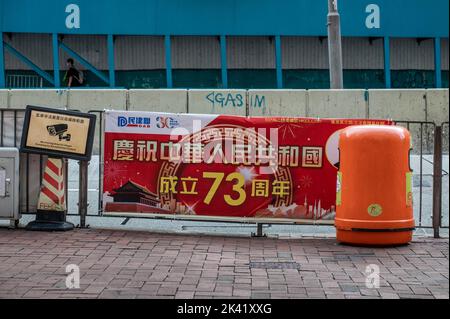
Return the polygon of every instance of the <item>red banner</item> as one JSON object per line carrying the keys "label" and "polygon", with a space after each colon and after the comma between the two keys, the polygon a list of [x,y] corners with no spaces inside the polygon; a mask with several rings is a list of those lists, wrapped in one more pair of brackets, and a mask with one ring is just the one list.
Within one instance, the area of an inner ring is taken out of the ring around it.
{"label": "red banner", "polygon": [[336,199],[336,176],[339,163],[338,146],[339,131],[349,125],[376,124],[391,124],[383,120],[348,119],[318,119],[291,117],[242,117],[236,116],[106,111],[104,161],[104,211],[109,213],[162,214],[174,214],[208,216],[303,219],[333,219]]}

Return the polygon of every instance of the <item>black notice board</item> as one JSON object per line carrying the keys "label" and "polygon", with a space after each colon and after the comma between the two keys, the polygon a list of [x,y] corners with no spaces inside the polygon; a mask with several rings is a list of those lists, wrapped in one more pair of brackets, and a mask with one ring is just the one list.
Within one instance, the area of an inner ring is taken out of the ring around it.
{"label": "black notice board", "polygon": [[20,150],[21,152],[47,155],[53,157],[61,157],[78,160],[90,161],[92,151],[96,119],[96,114],[84,113],[73,111],[61,110],[37,106],[27,106],[25,115]]}

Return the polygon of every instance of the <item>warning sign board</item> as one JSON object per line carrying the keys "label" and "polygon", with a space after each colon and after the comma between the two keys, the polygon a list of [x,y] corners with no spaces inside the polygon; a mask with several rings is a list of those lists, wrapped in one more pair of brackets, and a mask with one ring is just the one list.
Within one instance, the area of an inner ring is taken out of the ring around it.
{"label": "warning sign board", "polygon": [[62,157],[79,160],[89,160],[91,156],[96,117],[94,114],[85,113],[32,106],[27,106],[24,123],[23,132],[21,143],[21,152],[35,153],[47,155],[55,157]]}

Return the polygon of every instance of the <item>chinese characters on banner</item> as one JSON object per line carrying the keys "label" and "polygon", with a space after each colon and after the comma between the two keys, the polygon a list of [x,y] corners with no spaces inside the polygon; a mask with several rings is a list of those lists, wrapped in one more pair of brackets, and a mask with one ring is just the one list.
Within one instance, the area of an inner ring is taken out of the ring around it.
{"label": "chinese characters on banner", "polygon": [[219,115],[176,114],[143,112],[106,111],[104,160],[104,191],[103,196],[104,210],[109,213],[168,214],[238,217],[309,219],[333,219],[336,199],[336,176],[339,163],[338,146],[339,131],[350,125],[392,124],[382,120],[319,119],[276,117],[246,117]]}

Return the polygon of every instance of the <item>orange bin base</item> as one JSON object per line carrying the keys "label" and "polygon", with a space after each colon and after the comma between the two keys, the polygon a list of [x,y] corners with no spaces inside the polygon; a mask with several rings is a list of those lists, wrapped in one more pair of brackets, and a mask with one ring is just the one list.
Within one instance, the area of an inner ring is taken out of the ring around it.
{"label": "orange bin base", "polygon": [[384,246],[401,245],[409,243],[412,239],[412,231],[386,232],[374,232],[343,230],[337,229],[336,235],[337,241],[344,243],[350,244],[361,245],[380,246]]}

